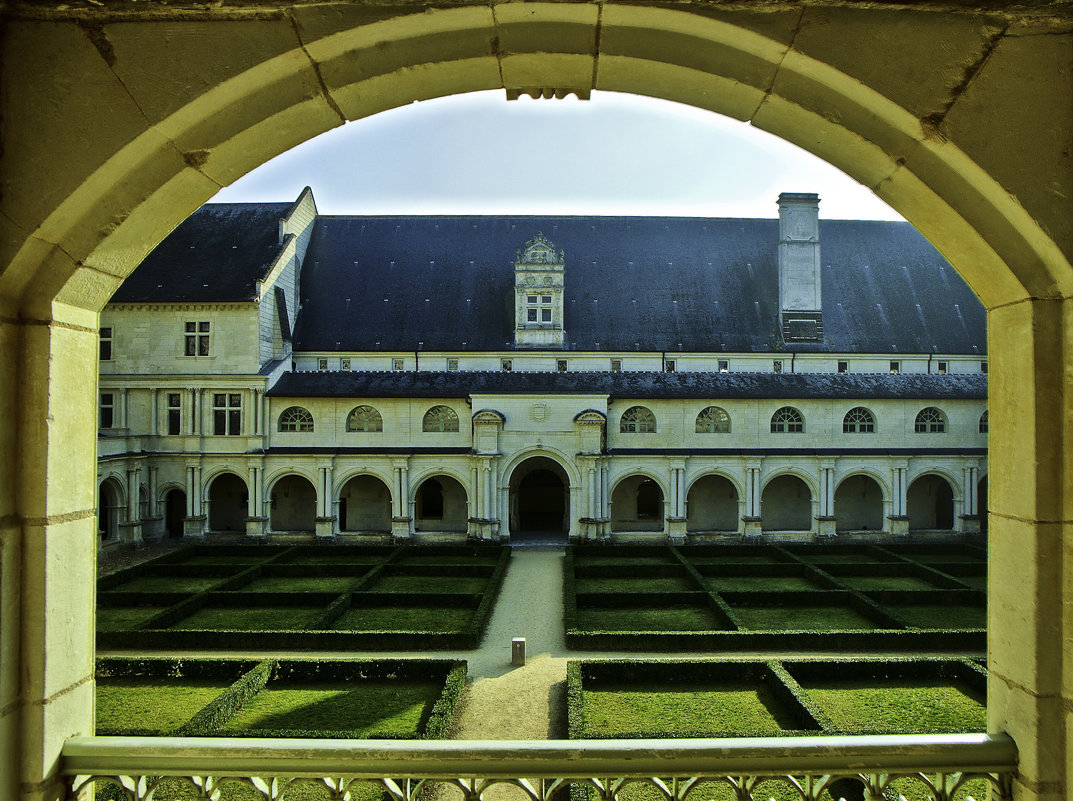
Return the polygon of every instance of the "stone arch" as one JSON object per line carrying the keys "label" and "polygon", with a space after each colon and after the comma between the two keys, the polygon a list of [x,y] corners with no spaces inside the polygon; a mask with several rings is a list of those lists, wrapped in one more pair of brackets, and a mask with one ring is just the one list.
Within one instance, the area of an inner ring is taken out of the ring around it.
{"label": "stone arch", "polygon": [[906,498],[906,507],[909,520],[909,531],[946,530],[954,530],[955,514],[955,487],[946,476],[937,471],[929,471],[918,476],[909,483]]}
{"label": "stone arch", "polygon": [[846,476],[839,482],[834,495],[834,511],[837,531],[883,531],[885,527],[884,504],[885,498],[883,486],[874,475],[864,471],[858,471]]}
{"label": "stone arch", "polygon": [[[541,4],[444,8],[355,26],[344,13],[336,24],[352,29],[310,35],[302,46],[291,38],[289,20],[250,19],[260,43],[234,60],[208,63],[192,82],[122,81],[127,61],[99,58],[88,34],[60,11],[43,26],[30,17],[9,22],[8,37],[19,47],[7,83],[35,89],[5,99],[4,118],[20,121],[4,155],[17,168],[5,199],[11,235],[0,275],[0,335],[25,345],[4,370],[0,404],[19,424],[0,441],[20,482],[49,488],[49,512],[77,516],[83,558],[89,559],[91,483],[60,485],[53,455],[70,446],[84,475],[92,475],[93,432],[75,433],[87,403],[42,404],[58,387],[73,398],[91,391],[80,377],[93,348],[93,315],[151,247],[215,191],[282,150],[338,124],[417,99],[491,87],[548,94],[597,88],[666,97],[749,121],[824,158],[876,192],[938,246],[990,308],[992,380],[1005,386],[990,443],[993,459],[1009,468],[997,483],[993,554],[1013,552],[1036,567],[1053,552],[1035,546],[1056,536],[1050,521],[1069,520],[1063,497],[1043,488],[1073,481],[1061,448],[1072,438],[1055,379],[1071,348],[1066,327],[1073,290],[1067,161],[1054,155],[1069,139],[1071,120],[1054,98],[1069,97],[1068,35],[1006,35],[976,11],[933,15],[935,37],[950,33],[947,48],[905,48],[905,58],[944,50],[950,59],[931,75],[974,74],[952,93],[948,81],[914,81],[919,65],[855,57],[847,49],[892,25],[888,9],[843,6],[829,16],[811,8],[828,34],[810,38],[806,19],[785,28],[748,8],[698,15],[685,3],[672,7]],[[1008,628],[1016,623],[1046,659],[1024,660],[1022,643],[990,639],[988,669],[1013,689],[988,699],[989,729],[1009,731],[1028,754],[1040,753],[1068,731],[1033,714],[1040,696],[1053,693],[1066,624],[1053,613],[1073,591],[1054,582],[1047,570],[1028,570],[1024,592],[1009,593],[989,614]],[[4,617],[4,630],[37,631],[60,595],[92,609],[92,583],[43,571],[37,599]],[[48,767],[60,748],[51,729],[73,730],[36,698],[35,740],[25,749]],[[1023,759],[1020,782],[1069,790],[1066,768]],[[175,50],[192,63],[199,51],[189,47],[211,20],[169,22]],[[29,686],[46,686],[41,656],[26,646],[19,661]],[[92,702],[77,697],[62,714],[84,730],[92,730]],[[42,514],[35,494],[11,499],[4,511],[37,520]],[[128,50],[152,60],[160,49],[144,46],[145,39],[127,33]],[[997,584],[1014,570],[995,559],[991,570]],[[1030,31],[1047,26],[1029,14],[1014,27]],[[500,64],[501,28],[512,44]],[[26,762],[24,782],[45,778]],[[21,591],[17,582],[4,582],[5,599]],[[982,134],[1006,121],[1008,136]],[[220,25],[243,26],[240,20],[214,18]],[[84,70],[74,81],[60,70]],[[380,14],[406,13],[386,4]]]}
{"label": "stone arch", "polygon": [[184,532],[184,522],[187,510],[187,496],[184,488],[178,485],[172,484],[165,487],[160,503],[163,511],[164,523],[164,536],[169,539],[182,537]]}
{"label": "stone arch", "polygon": [[664,530],[666,511],[666,490],[658,479],[644,471],[635,471],[618,479],[613,486],[610,495],[611,532],[622,531],[656,532]]}
{"label": "stone arch", "polygon": [[414,499],[414,531],[457,532],[466,532],[468,528],[468,498],[464,482],[446,472],[441,471],[428,474],[415,484]]}
{"label": "stone arch", "polygon": [[364,471],[358,471],[350,476],[342,485],[338,493],[339,505],[338,510],[339,530],[344,531],[359,531],[385,533],[391,532],[392,506],[391,491],[387,482],[377,475]]}
{"label": "stone arch", "polygon": [[273,480],[269,488],[270,510],[269,521],[270,529],[275,532],[297,532],[314,533],[316,528],[317,494],[315,483],[302,473],[292,472],[280,476]]}
{"label": "stone arch", "polygon": [[230,470],[221,470],[208,479],[205,492],[208,514],[208,530],[215,532],[245,533],[245,521],[248,514],[248,488],[245,480]]}
{"label": "stone arch", "polygon": [[686,500],[687,522],[687,531],[692,532],[719,531],[735,531],[739,529],[741,490],[731,478],[718,472],[710,472],[695,479],[688,489]]}
{"label": "stone arch", "polygon": [[810,531],[812,527],[812,502],[814,494],[809,484],[801,475],[791,472],[783,472],[768,479],[761,493],[761,527],[763,531]]}
{"label": "stone arch", "polygon": [[98,487],[97,512],[97,531],[101,540],[111,542],[117,540],[119,535],[119,523],[125,504],[123,483],[113,475],[109,475],[101,481]]}
{"label": "stone arch", "polygon": [[579,487],[581,483],[581,473],[575,461],[562,450],[545,444],[540,448],[528,448],[513,455],[503,465],[499,474],[504,477],[509,477],[518,466],[529,459],[537,456],[547,458],[555,462],[566,474],[569,488]]}
{"label": "stone arch", "polygon": [[539,452],[519,461],[511,469],[508,480],[509,494],[509,529],[512,541],[516,534],[539,533],[543,536],[552,535],[565,541],[571,527],[571,480],[567,469],[558,460]]}

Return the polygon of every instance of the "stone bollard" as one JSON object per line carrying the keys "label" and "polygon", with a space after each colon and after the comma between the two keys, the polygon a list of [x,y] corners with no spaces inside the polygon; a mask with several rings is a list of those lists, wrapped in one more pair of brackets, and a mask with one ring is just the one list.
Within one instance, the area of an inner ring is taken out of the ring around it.
{"label": "stone bollard", "polygon": [[511,664],[514,666],[524,666],[526,662],[526,642],[525,638],[517,637],[512,639],[512,655]]}

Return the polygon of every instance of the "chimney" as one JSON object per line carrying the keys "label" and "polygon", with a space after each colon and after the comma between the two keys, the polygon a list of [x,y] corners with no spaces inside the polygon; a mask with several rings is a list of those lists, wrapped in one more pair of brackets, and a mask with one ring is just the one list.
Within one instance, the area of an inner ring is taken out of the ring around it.
{"label": "chimney", "polygon": [[781,193],[778,199],[779,211],[779,234],[778,257],[780,314],[779,321],[782,339],[786,342],[823,342],[818,212],[819,196],[813,193]]}

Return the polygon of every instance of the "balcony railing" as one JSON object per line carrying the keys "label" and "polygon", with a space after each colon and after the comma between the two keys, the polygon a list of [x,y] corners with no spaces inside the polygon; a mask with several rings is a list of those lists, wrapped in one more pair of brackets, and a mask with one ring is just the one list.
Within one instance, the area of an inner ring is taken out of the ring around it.
{"label": "balcony railing", "polygon": [[392,801],[419,801],[437,786],[435,797],[480,801],[508,798],[536,801],[569,798],[568,785],[597,801],[637,798],[651,801],[776,800],[815,801],[840,797],[895,801],[901,796],[934,801],[1008,799],[1017,756],[1015,743],[1005,734],[946,734],[666,740],[448,741],[328,740],[213,738],[79,737],[65,743],[61,765],[70,799],[93,799],[93,785],[113,784],[109,796],[137,801],[236,798],[275,801],[310,797],[340,801],[389,795]]}

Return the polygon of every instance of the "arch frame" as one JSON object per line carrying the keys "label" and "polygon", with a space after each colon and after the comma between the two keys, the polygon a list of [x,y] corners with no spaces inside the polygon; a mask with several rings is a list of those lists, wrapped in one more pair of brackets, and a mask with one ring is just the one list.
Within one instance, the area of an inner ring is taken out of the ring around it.
{"label": "arch frame", "polygon": [[271,497],[272,492],[279,481],[290,475],[298,476],[305,479],[313,486],[316,497],[319,503],[320,498],[317,489],[317,477],[308,473],[303,469],[292,466],[284,468],[278,468],[266,475],[263,482],[264,500],[268,501]]}
{"label": "arch frame", "polygon": [[537,457],[545,457],[554,462],[562,468],[568,479],[567,491],[572,493],[577,491],[581,486],[581,476],[580,471],[572,459],[561,449],[544,444],[539,448],[528,448],[515,452],[508,460],[504,462],[499,470],[498,490],[509,489],[511,478],[515,470],[529,459]]}
{"label": "arch frame", "polygon": [[379,480],[387,489],[390,497],[394,500],[392,489],[392,477],[383,475],[374,468],[364,467],[350,468],[344,471],[333,471],[333,484],[331,489],[333,498],[337,500],[348,483],[353,479],[367,476]]}
{"label": "arch frame", "polygon": [[819,496],[819,479],[805,469],[794,466],[780,466],[770,472],[760,474],[760,493],[761,499],[764,492],[772,481],[784,476],[790,476],[798,478],[803,481],[810,493],[811,503],[817,504]]}
{"label": "arch frame", "polygon": [[664,479],[661,479],[656,473],[645,468],[632,468],[625,472],[620,474],[616,477],[612,474],[608,486],[608,498],[612,499],[615,492],[622,483],[628,479],[636,476],[640,476],[651,480],[655,482],[659,488],[663,498],[663,502],[665,506],[669,503],[669,488]]}
{"label": "arch frame", "polygon": [[883,503],[889,505],[891,501],[891,489],[888,480],[881,476],[879,472],[869,467],[863,467],[855,464],[844,473],[836,473],[836,476],[833,488],[833,493],[837,494],[838,490],[844,482],[856,476],[864,476],[875,481],[879,488],[882,496]]}
{"label": "arch frame", "polygon": [[745,476],[738,477],[734,475],[729,471],[722,468],[715,468],[705,467],[695,472],[687,474],[685,482],[684,493],[685,491],[686,499],[696,483],[704,478],[712,476],[726,479],[734,488],[736,492],[740,503],[745,498]]}
{"label": "arch frame", "polygon": [[245,487],[247,492],[250,492],[248,478],[241,475],[235,467],[231,465],[218,465],[210,468],[202,474],[201,483],[201,501],[204,503],[208,501],[211,487],[214,482],[221,476],[226,474],[233,475],[240,480]]}

